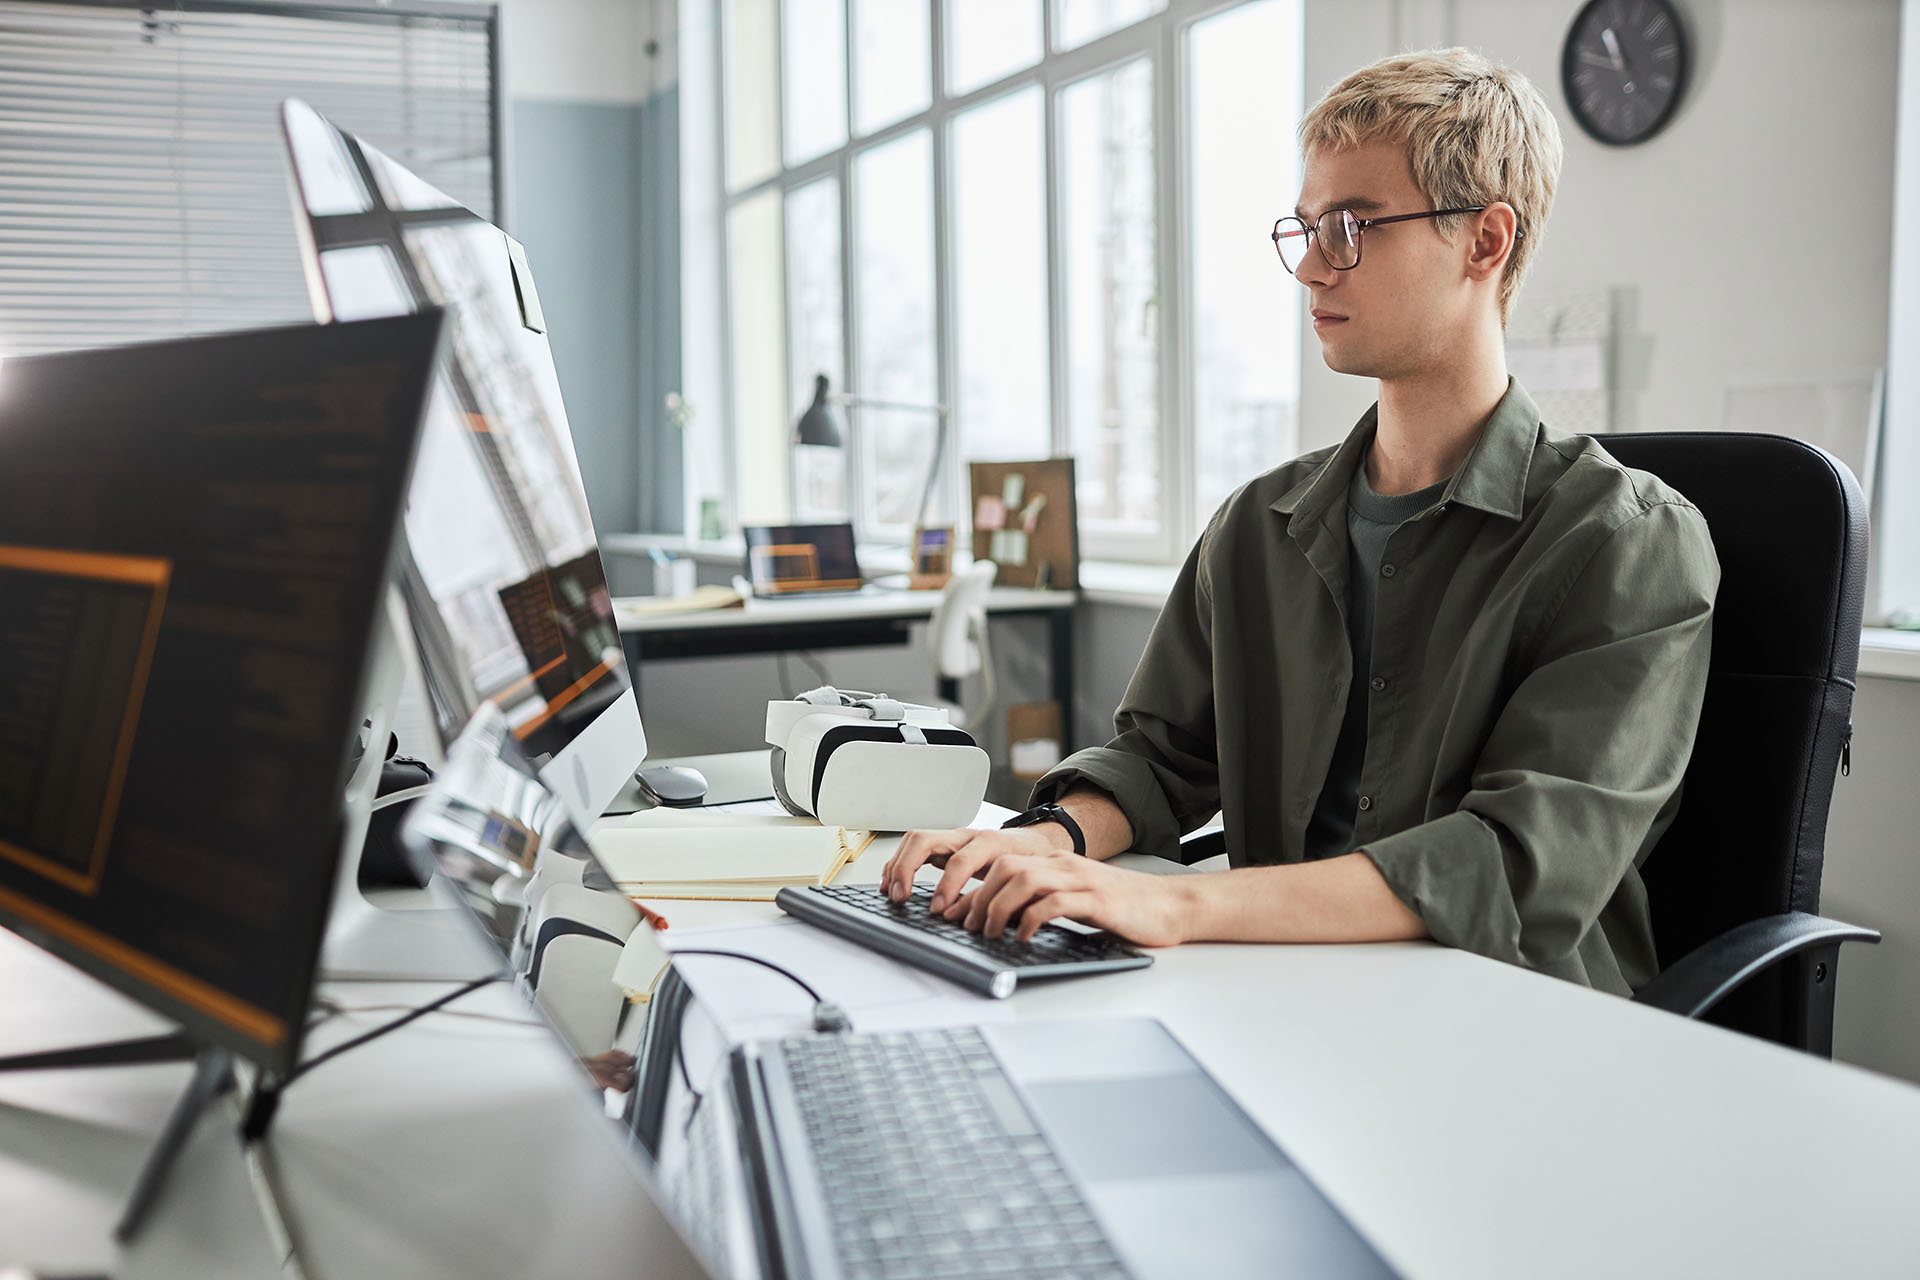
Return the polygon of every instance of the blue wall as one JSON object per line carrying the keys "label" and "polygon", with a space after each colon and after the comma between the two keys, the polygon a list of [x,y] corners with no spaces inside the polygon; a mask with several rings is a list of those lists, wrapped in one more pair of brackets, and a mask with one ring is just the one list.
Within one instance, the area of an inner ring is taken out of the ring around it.
{"label": "blue wall", "polygon": [[643,173],[677,171],[677,99],[671,91],[638,105],[526,100],[512,101],[511,231],[526,246],[549,327],[549,336],[598,534],[682,527],[679,435],[665,424],[664,396],[679,387],[678,194],[675,183],[644,181]]}

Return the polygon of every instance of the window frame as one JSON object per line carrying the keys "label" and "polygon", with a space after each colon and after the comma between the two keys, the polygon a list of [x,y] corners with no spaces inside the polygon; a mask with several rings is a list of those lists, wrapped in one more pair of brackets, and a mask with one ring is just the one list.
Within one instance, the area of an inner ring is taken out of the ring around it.
{"label": "window frame", "polygon": [[[1071,456],[1066,369],[1065,278],[1059,96],[1063,90],[1138,58],[1147,61],[1153,84],[1156,245],[1158,458],[1162,482],[1158,528],[1149,534],[1081,528],[1081,553],[1084,558],[1164,564],[1177,562],[1195,538],[1205,513],[1196,511],[1190,258],[1186,203],[1190,172],[1189,31],[1196,24],[1250,0],[1168,0],[1165,9],[1071,49],[1054,52],[1055,5],[1041,0],[1042,54],[1038,62],[953,97],[947,93],[947,23],[949,6],[963,0],[929,0],[930,101],[927,108],[863,135],[857,131],[853,100],[856,0],[847,0],[844,22],[847,137],[843,144],[793,167],[782,164],[771,175],[733,190],[726,183],[727,94],[725,55],[734,6],[717,4],[708,74],[719,154],[710,167],[715,189],[705,194],[721,219],[720,245],[725,246],[727,217],[737,204],[771,188],[780,190],[781,213],[782,386],[793,384],[794,344],[786,253],[786,199],[794,189],[832,175],[840,195],[842,368],[828,373],[842,391],[860,348],[856,295],[857,203],[852,173],[856,156],[924,128],[930,135],[932,161],[936,403],[957,410],[958,326],[950,189],[954,120],[968,111],[1037,84],[1041,93],[1051,456]],[[723,248],[717,268],[718,346],[713,364],[720,398],[718,451],[723,469],[723,518],[730,533],[739,530],[739,464],[730,250]],[[940,484],[960,542],[970,543],[963,442],[957,429],[946,432]],[[900,530],[869,528],[862,513],[868,481],[859,449],[846,450],[848,508],[862,542],[901,542]],[[774,100],[785,110],[784,4],[774,0]],[[696,521],[690,502],[685,533],[692,540]],[[777,141],[784,141],[784,119],[776,119]]]}

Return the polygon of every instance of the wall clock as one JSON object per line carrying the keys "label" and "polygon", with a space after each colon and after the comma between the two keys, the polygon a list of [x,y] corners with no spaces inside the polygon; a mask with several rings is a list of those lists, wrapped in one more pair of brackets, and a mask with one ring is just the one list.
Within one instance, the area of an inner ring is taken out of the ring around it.
{"label": "wall clock", "polygon": [[1561,70],[1562,88],[1574,119],[1588,135],[1607,145],[1628,146],[1648,140],[1669,123],[1685,87],[1689,51],[1678,15],[1669,0],[1589,0],[1575,18],[1564,43]]}

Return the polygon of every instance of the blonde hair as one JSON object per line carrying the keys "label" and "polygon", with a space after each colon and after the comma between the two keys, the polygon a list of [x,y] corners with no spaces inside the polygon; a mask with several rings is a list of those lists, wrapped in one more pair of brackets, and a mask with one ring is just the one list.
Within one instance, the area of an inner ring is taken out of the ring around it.
{"label": "blonde hair", "polygon": [[[1564,155],[1558,127],[1542,95],[1525,76],[1462,47],[1392,56],[1358,70],[1333,87],[1303,118],[1298,134],[1302,152],[1343,149],[1383,141],[1405,146],[1415,184],[1436,209],[1503,202],[1513,206],[1521,233],[1505,266],[1499,293],[1502,325],[1541,239]],[[1456,217],[1437,220],[1449,230],[1460,222]]]}

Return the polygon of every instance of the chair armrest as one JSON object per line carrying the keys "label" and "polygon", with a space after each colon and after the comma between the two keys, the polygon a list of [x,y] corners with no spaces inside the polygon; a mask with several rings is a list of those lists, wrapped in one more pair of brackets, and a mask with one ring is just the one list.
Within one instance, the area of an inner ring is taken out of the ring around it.
{"label": "chair armrest", "polygon": [[1225,833],[1222,829],[1213,828],[1197,831],[1183,838],[1173,853],[1160,855],[1185,866],[1191,866],[1200,861],[1227,852]]}
{"label": "chair armrest", "polygon": [[1836,948],[1845,941],[1879,942],[1880,932],[1803,912],[1788,912],[1746,922],[1707,942],[1661,972],[1635,995],[1635,1001],[1690,1018],[1699,1018],[1753,976],[1782,961],[1818,948]]}

